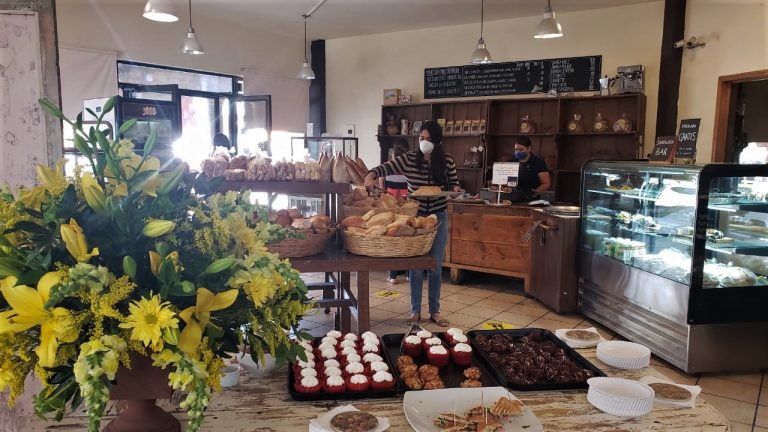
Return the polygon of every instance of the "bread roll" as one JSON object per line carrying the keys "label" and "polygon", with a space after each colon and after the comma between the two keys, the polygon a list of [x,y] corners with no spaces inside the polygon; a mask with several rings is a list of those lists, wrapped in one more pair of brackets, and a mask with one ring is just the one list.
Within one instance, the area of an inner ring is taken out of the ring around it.
{"label": "bread roll", "polygon": [[362,228],[366,228],[366,223],[361,216],[349,216],[342,220],[341,224],[342,228],[358,227]]}
{"label": "bread roll", "polygon": [[286,212],[285,214],[279,214],[278,212],[278,215],[275,221],[275,223],[283,227],[283,228],[287,227],[291,225],[291,219]]}
{"label": "bread roll", "polygon": [[398,232],[399,230],[401,225],[397,224],[391,224],[386,227],[385,235],[388,236],[395,236]]}
{"label": "bread roll", "polygon": [[312,228],[320,230],[328,229],[330,227],[331,223],[330,217],[322,215],[319,215],[309,218]]}
{"label": "bread roll", "polygon": [[312,222],[308,219],[303,218],[299,218],[292,221],[291,226],[296,229],[300,229],[304,230],[312,228]]}
{"label": "bread roll", "polygon": [[415,196],[436,195],[440,194],[442,190],[439,186],[423,186],[419,188],[411,195]]}
{"label": "bread roll", "polygon": [[407,225],[401,225],[395,235],[396,236],[401,237],[412,236],[416,234],[416,230],[412,227],[411,227],[406,224]]}
{"label": "bread roll", "polygon": [[374,202],[373,198],[369,197],[365,199],[353,201],[350,206],[357,207],[372,207]]}
{"label": "bread roll", "polygon": [[371,235],[380,236],[385,234],[387,230],[385,226],[381,225],[377,226],[373,226],[366,229],[365,234],[367,235]]}
{"label": "bread roll", "polygon": [[400,206],[403,208],[410,208],[417,207],[419,206],[418,202],[414,201],[406,201]]}
{"label": "bread roll", "polygon": [[368,194],[365,188],[363,187],[355,187],[352,192],[352,199],[355,200],[363,200],[367,198],[368,198]]}
{"label": "bread roll", "polygon": [[420,228],[433,229],[437,224],[437,218],[434,214],[429,216],[422,219],[420,224]]}
{"label": "bread roll", "polygon": [[288,214],[291,218],[292,220],[294,219],[298,219],[303,218],[301,211],[295,208],[288,210]]}
{"label": "bread roll", "polygon": [[355,226],[348,228],[347,231],[351,233],[361,234],[365,234],[366,230],[365,228],[359,227],[353,227]]}
{"label": "bread roll", "polygon": [[397,208],[399,207],[397,201],[395,197],[389,194],[384,194],[379,198],[378,203],[380,208],[385,208],[390,209]]}
{"label": "bread roll", "polygon": [[394,221],[394,214],[390,212],[385,212],[374,215],[367,222],[367,227],[380,226],[385,226],[390,223]]}
{"label": "bread roll", "polygon": [[378,211],[374,210],[370,210],[362,216],[362,219],[367,222],[368,221],[375,215],[379,213]]}

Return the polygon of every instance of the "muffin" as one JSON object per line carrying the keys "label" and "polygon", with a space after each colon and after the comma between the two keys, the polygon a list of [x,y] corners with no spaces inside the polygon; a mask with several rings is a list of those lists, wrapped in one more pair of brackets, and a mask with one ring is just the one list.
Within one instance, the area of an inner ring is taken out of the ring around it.
{"label": "muffin", "polygon": [[332,393],[340,393],[346,391],[346,387],[344,379],[340,376],[330,376],[325,379],[323,384],[323,388],[325,392]]}
{"label": "muffin", "polygon": [[304,393],[313,393],[317,392],[321,390],[321,385],[319,381],[316,377],[308,376],[309,377],[304,377],[299,381],[295,383],[295,388],[297,392]]}
{"label": "muffin", "polygon": [[384,371],[379,371],[374,374],[371,381],[371,390],[388,390],[394,388],[395,383],[394,379],[391,373]]}
{"label": "muffin", "polygon": [[403,345],[403,349],[405,353],[409,356],[413,357],[417,357],[421,356],[423,352],[422,339],[415,335],[410,335],[405,338]]}
{"label": "muffin", "polygon": [[377,361],[382,361],[383,359],[381,356],[376,353],[367,353],[363,355],[363,362],[366,363],[371,363]]}
{"label": "muffin", "polygon": [[370,385],[370,381],[367,376],[360,374],[356,374],[349,377],[346,382],[347,389],[350,391],[365,391],[369,389]]}
{"label": "muffin", "polygon": [[451,357],[454,363],[460,366],[469,366],[472,361],[472,350],[471,346],[465,343],[457,343],[451,350]]}
{"label": "muffin", "polygon": [[446,343],[447,342],[451,345],[452,345],[456,344],[452,341],[456,335],[464,335],[463,330],[456,328],[449,328],[445,334]]}
{"label": "muffin", "polygon": [[429,364],[434,366],[441,367],[446,366],[450,357],[447,349],[441,345],[436,345],[430,347],[427,352],[427,357]]}

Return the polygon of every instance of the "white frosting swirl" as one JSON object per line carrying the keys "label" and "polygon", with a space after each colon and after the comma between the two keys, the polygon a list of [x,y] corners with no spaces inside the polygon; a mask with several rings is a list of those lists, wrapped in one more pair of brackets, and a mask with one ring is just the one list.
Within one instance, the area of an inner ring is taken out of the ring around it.
{"label": "white frosting swirl", "polygon": [[333,348],[322,349],[321,356],[324,358],[328,359],[332,358],[336,358],[337,354],[336,350]]}
{"label": "white frosting swirl", "polygon": [[345,370],[346,372],[350,374],[356,374],[363,373],[364,369],[364,367],[362,364],[357,362],[347,364]]}
{"label": "white frosting swirl", "polygon": [[302,377],[311,376],[316,377],[317,375],[317,371],[313,368],[303,368],[301,371],[301,375]]}
{"label": "white frosting swirl", "polygon": [[298,365],[302,368],[313,368],[315,367],[315,363],[313,360],[301,361],[302,360],[298,361]]}
{"label": "white frosting swirl", "polygon": [[337,339],[332,337],[327,336],[323,338],[322,337],[321,343],[324,344],[329,343],[334,346],[338,344],[338,340]]}
{"label": "white frosting swirl", "polygon": [[335,339],[338,339],[342,337],[342,333],[336,330],[330,330],[326,335],[326,337],[331,337]]}
{"label": "white frosting swirl", "polygon": [[359,338],[356,334],[352,333],[346,333],[348,334],[344,335],[344,340],[346,340],[357,341]]}
{"label": "white frosting swirl", "polygon": [[342,386],[344,383],[343,377],[334,375],[335,376],[331,376],[327,377],[326,382],[327,385],[332,387],[335,386]]}
{"label": "white frosting swirl", "polygon": [[472,352],[472,349],[470,345],[463,343],[458,343],[454,348],[455,351],[460,352]]}
{"label": "white frosting swirl", "polygon": [[468,340],[467,336],[463,334],[452,335],[454,342],[458,343],[462,343],[466,344]]}
{"label": "white frosting swirl", "polygon": [[302,347],[306,350],[312,351],[311,350],[313,349],[312,344],[306,341],[302,341],[298,344]]}
{"label": "white frosting swirl", "polygon": [[355,353],[350,354],[346,355],[346,359],[348,363],[357,362],[361,362],[361,358],[359,354]]}
{"label": "white frosting swirl", "polygon": [[362,349],[363,352],[368,353],[377,353],[378,351],[378,347],[375,345],[365,343]]}
{"label": "white frosting swirl", "polygon": [[433,354],[447,354],[448,352],[444,346],[440,345],[435,345],[437,346],[432,346],[429,348],[429,352]]}
{"label": "white frosting swirl", "polygon": [[386,371],[378,371],[372,377],[374,381],[378,383],[383,382],[388,382],[393,380],[393,378],[392,374]]}
{"label": "white frosting swirl", "polygon": [[405,338],[405,342],[411,344],[420,344],[422,340],[421,338],[415,335],[410,335]]}
{"label": "white frosting swirl", "polygon": [[433,337],[432,333],[426,330],[422,330],[416,333],[417,336],[423,339],[427,339]]}
{"label": "white frosting swirl", "polygon": [[342,348],[351,347],[356,347],[356,342],[352,340],[343,340],[340,345]]}
{"label": "white frosting swirl", "polygon": [[463,334],[463,330],[456,328],[449,328],[446,333],[451,335],[452,336],[458,335],[459,334]]}
{"label": "white frosting swirl", "polygon": [[363,361],[369,363],[376,361],[382,361],[382,357],[375,353],[368,353],[363,356]]}
{"label": "white frosting swirl", "polygon": [[378,372],[379,371],[388,371],[389,369],[388,365],[384,362],[379,361],[375,362],[372,362],[370,366],[371,370]]}
{"label": "white frosting swirl", "polygon": [[318,346],[318,350],[322,352],[323,351],[327,349],[331,349],[335,350],[336,349],[335,345],[331,344],[332,343],[323,342]]}
{"label": "white frosting swirl", "polygon": [[309,387],[310,388],[319,385],[319,381],[316,377],[310,376],[304,376],[301,380],[301,385],[305,387]]}
{"label": "white frosting swirl", "polygon": [[342,371],[337,367],[326,367],[324,371],[325,376],[340,376],[342,375]]}
{"label": "white frosting swirl", "polygon": [[340,363],[337,360],[333,359],[327,359],[323,364],[323,365],[325,368],[334,367],[338,368],[340,367]]}
{"label": "white frosting swirl", "polygon": [[431,337],[433,338],[429,338],[424,341],[425,344],[431,346],[441,345],[442,342],[441,339],[440,339],[436,337]]}
{"label": "white frosting swirl", "polygon": [[350,383],[355,384],[363,384],[368,382],[368,378],[364,375],[359,374],[355,374],[350,377]]}
{"label": "white frosting swirl", "polygon": [[366,331],[360,336],[364,339],[375,338],[373,339],[377,338],[376,334],[370,331]]}
{"label": "white frosting swirl", "polygon": [[357,354],[357,349],[353,347],[346,347],[342,349],[341,353],[344,355]]}
{"label": "white frosting swirl", "polygon": [[305,350],[305,353],[307,360],[314,360],[315,358],[315,356],[311,350]]}

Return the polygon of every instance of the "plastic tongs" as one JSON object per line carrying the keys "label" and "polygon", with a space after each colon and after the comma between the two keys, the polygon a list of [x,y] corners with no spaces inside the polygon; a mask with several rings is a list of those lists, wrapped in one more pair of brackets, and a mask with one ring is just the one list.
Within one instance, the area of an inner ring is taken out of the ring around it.
{"label": "plastic tongs", "polygon": [[407,333],[404,335],[399,348],[399,353],[404,354],[403,348],[405,341],[405,339],[409,336],[414,333],[414,330],[419,331],[425,330],[422,326],[415,322],[414,322],[410,324],[410,325]]}

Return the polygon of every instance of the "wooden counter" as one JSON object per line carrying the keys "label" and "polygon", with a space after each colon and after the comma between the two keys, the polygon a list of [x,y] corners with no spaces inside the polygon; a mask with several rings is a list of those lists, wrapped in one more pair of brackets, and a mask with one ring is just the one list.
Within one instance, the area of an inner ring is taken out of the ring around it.
{"label": "wooden counter", "polygon": [[[391,423],[390,432],[412,431],[404,415],[401,396],[385,399],[368,399],[349,401],[298,402],[291,400],[287,390],[286,369],[280,369],[267,378],[257,379],[243,374],[238,386],[228,389],[213,397],[201,430],[205,432],[307,431],[309,420],[337,406],[350,403],[363,410],[387,417]],[[586,390],[561,392],[512,392],[519,398],[538,416],[546,431],[619,432],[661,431],[714,432],[730,431],[728,420],[699,396],[695,408],[681,408],[673,405],[656,403],[651,414],[638,418],[620,418],[603,413],[590,405],[586,398]],[[63,432],[80,432],[86,429],[87,418],[82,411],[69,416],[59,423],[42,421],[36,417],[22,430],[28,432],[52,431]],[[595,359],[594,349],[586,349],[579,352],[610,375],[633,379],[648,375],[664,377],[651,367],[635,371],[613,370]],[[183,420],[185,415],[164,402],[164,408]],[[110,417],[105,417],[101,426],[106,424]]]}

